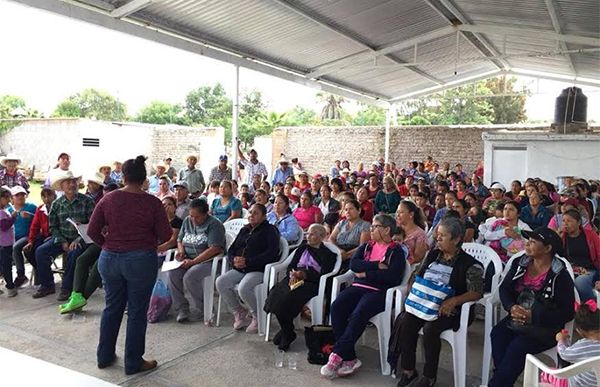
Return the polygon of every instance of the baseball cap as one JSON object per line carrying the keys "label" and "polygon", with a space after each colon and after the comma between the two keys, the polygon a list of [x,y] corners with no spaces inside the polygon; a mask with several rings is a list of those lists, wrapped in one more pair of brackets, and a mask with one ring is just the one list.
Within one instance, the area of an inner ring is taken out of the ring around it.
{"label": "baseball cap", "polygon": [[178,182],[175,184],[174,184],[173,188],[181,187],[187,189],[185,190],[189,190],[189,187],[187,182],[183,181],[182,182]]}
{"label": "baseball cap", "polygon": [[537,228],[532,231],[521,230],[522,234],[525,238],[538,240],[538,241],[542,242],[545,246],[550,245],[552,246],[552,252],[555,254],[562,255],[562,243],[560,238],[558,234],[554,231],[546,227],[541,226]]}
{"label": "baseball cap", "polygon": [[220,155],[219,157],[219,161],[226,161],[228,160],[228,156],[226,155]]}

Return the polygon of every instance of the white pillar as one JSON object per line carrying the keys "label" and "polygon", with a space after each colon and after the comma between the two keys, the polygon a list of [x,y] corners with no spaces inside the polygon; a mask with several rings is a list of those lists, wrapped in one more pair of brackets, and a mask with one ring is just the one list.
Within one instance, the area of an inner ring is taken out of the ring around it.
{"label": "white pillar", "polygon": [[237,181],[238,171],[238,151],[237,153],[238,145],[237,139],[238,135],[238,124],[239,102],[239,65],[234,65],[235,73],[235,86],[233,102],[232,133],[232,165],[233,179]]}
{"label": "white pillar", "polygon": [[385,163],[389,162],[390,148],[390,129],[392,121],[397,122],[395,117],[396,113],[396,108],[394,104],[390,104],[387,110],[386,118],[385,133]]}

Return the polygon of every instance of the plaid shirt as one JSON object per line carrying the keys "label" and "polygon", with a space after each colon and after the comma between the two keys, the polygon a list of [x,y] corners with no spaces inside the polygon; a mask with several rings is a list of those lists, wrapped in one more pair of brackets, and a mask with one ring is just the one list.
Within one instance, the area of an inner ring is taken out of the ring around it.
{"label": "plaid shirt", "polygon": [[49,215],[49,225],[52,236],[55,243],[61,243],[66,242],[70,243],[77,239],[79,235],[76,229],[71,223],[67,222],[68,217],[81,224],[85,224],[89,223],[90,218],[94,209],[95,203],[93,199],[81,193],[77,193],[76,197],[70,201],[64,195],[57,199],[52,205]]}
{"label": "plaid shirt", "polygon": [[10,188],[19,185],[28,190],[30,185],[24,175],[20,171],[16,171],[13,175],[8,174],[6,169],[2,169],[0,172],[0,186],[7,186]]}

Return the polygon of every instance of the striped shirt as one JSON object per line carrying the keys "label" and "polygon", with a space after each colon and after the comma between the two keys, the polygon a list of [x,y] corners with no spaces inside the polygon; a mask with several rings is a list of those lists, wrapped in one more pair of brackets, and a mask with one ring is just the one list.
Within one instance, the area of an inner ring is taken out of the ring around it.
{"label": "striped shirt", "polygon": [[265,165],[261,162],[257,161],[256,165],[249,160],[241,160],[241,162],[245,168],[246,174],[246,182],[250,187],[252,184],[252,180],[254,175],[261,175],[261,180],[263,180],[267,177],[268,173]]}
{"label": "striped shirt", "polygon": [[[564,342],[558,342],[557,349],[558,353],[563,360],[572,363],[576,363],[593,357],[600,356],[600,341],[582,338],[570,346]],[[594,371],[587,371],[569,378],[569,387],[577,387],[598,386],[598,385]]]}

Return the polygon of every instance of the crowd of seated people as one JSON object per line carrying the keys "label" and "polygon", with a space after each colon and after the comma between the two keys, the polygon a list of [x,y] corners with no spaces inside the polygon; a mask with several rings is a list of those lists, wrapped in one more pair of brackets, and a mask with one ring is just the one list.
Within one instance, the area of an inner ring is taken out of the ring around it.
{"label": "crowd of seated people", "polygon": [[[216,279],[216,289],[234,317],[233,327],[253,334],[258,331],[257,313],[264,305],[257,305],[254,289],[263,279],[264,266],[285,258],[279,256],[279,237],[286,240],[294,257],[278,287],[292,287],[303,280],[305,285],[268,301],[281,327],[273,342],[285,351],[296,338],[293,320],[318,290],[319,277],[333,270],[333,255],[323,244],[326,240],[340,249],[342,272],[351,270],[356,277],[331,306],[331,322],[336,340],[332,354],[320,373],[326,376],[348,376],[361,366],[354,348],[370,317],[382,311],[386,289],[398,285],[404,270],[412,270],[413,276],[441,281],[455,291],[439,308],[439,318],[432,322],[404,311],[395,322],[393,354],[401,361],[392,367],[401,371],[399,385],[434,385],[437,373],[441,331],[456,327],[461,303],[477,300],[489,287],[490,267],[485,270],[461,248],[462,243],[476,242],[491,246],[505,266],[515,255],[501,288],[501,301],[509,316],[495,327],[492,336],[495,371],[489,385],[512,385],[524,367],[524,354],[540,352],[553,346],[552,338],[572,317],[569,294],[545,293],[550,281],[568,292],[576,288],[582,303],[595,298],[594,289],[600,289],[600,205],[600,182],[573,178],[560,192],[550,183],[537,178],[512,182],[508,191],[500,181],[484,186],[481,166],[469,176],[459,162],[452,170],[449,163],[437,163],[431,157],[422,162],[410,162],[405,169],[378,159],[367,171],[361,162],[354,171],[348,161],[336,162],[327,175],[314,172],[311,177],[297,161],[293,168],[283,155],[271,180],[254,150],[245,155],[239,150],[246,178],[234,176],[226,155],[220,156],[207,184],[197,166],[198,157],[192,154],[185,159],[186,166],[177,173],[169,158],[154,165],[155,173],[148,178],[147,192],[161,199],[173,231],[172,238],[159,245],[159,255],[175,248],[175,258],[183,262],[180,268],[169,272],[169,286],[178,322],[201,320],[204,278],[210,274],[210,259],[224,253],[232,269]],[[26,282],[24,256],[35,270],[35,299],[56,293],[51,265],[56,256],[63,255],[66,265],[58,301],[67,301],[59,307],[62,314],[80,310],[101,282],[96,265],[102,247],[84,242],[70,220],[86,225],[96,204],[122,183],[121,162],[105,165],[84,179],[70,171],[70,155],[62,153],[41,194],[43,204],[38,207],[27,201],[29,184],[18,173],[18,157],[5,158],[0,176],[4,185],[0,197],[0,252],[6,294],[12,298]],[[529,289],[551,311],[522,308],[516,300],[523,289]],[[224,223],[243,218],[247,221],[228,250],[225,245]],[[416,338],[423,327],[426,363],[420,378],[415,365]],[[545,335],[535,342],[527,331],[510,328],[515,321],[542,327]],[[575,279],[568,277],[556,256],[563,257],[573,267]],[[88,182],[85,194],[79,192],[81,180]],[[209,326],[212,316],[203,316]],[[16,267],[16,277],[12,273],[13,261]]]}

